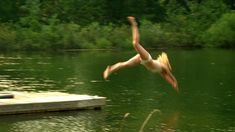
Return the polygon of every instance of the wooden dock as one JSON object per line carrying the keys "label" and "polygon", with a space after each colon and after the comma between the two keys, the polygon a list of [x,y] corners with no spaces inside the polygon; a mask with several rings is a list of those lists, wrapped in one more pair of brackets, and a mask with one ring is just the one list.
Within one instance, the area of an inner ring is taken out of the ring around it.
{"label": "wooden dock", "polygon": [[85,95],[83,95],[71,94],[59,92],[44,92],[40,93],[30,92],[10,92],[13,96],[13,98],[8,98],[0,99],[0,115],[12,114],[27,113],[37,112],[58,111],[70,110],[85,109],[101,109],[105,104],[106,97],[102,97]]}

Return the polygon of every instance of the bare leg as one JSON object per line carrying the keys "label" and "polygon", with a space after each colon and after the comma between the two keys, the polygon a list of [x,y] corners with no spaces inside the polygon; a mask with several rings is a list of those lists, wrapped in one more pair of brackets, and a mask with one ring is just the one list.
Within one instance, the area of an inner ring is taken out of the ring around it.
{"label": "bare leg", "polygon": [[107,80],[108,76],[112,73],[121,69],[130,67],[140,64],[140,57],[138,53],[137,55],[136,55],[127,61],[123,62],[119,62],[111,66],[107,66],[107,67],[103,74],[104,79]]}
{"label": "bare leg", "polygon": [[132,33],[133,45],[135,49],[140,56],[142,60],[147,60],[150,54],[140,45],[139,40],[139,34],[137,24],[134,17],[130,16],[129,15],[128,19],[132,26]]}

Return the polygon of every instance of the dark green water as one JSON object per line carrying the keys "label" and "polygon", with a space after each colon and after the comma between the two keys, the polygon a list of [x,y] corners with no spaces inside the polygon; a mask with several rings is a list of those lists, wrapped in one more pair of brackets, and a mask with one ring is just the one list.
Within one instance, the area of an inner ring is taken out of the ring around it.
{"label": "dark green water", "polygon": [[[110,77],[110,81],[103,81],[102,76],[103,71],[108,64],[112,64],[118,61],[124,61],[136,54],[134,52],[110,51],[59,53],[55,54],[35,53],[31,54],[15,53],[0,54],[0,91],[8,90],[17,91],[32,91],[36,92],[47,91],[61,91],[71,93],[97,95],[107,97],[107,106],[102,110],[75,111],[44,113],[28,114],[5,116],[0,116],[0,132],[117,132],[121,131],[126,132],[138,132],[146,117],[155,109],[159,109],[162,113],[154,113],[144,129],[147,132],[222,132],[226,131],[231,132],[235,132],[235,50],[225,50],[205,49],[203,50],[167,50],[167,52],[173,68],[173,72],[179,82],[180,90],[179,95],[158,75],[153,74],[145,70],[143,66],[138,66],[130,69],[126,69],[114,74]],[[159,51],[151,51],[151,55],[157,55]],[[123,116],[129,112],[129,116],[123,120]]]}

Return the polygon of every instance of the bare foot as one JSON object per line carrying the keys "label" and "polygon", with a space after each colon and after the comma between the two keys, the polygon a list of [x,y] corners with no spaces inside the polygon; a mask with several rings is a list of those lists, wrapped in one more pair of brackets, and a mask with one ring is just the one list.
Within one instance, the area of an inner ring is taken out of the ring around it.
{"label": "bare foot", "polygon": [[103,77],[106,81],[110,73],[110,66],[107,66],[107,67],[103,73]]}
{"label": "bare foot", "polygon": [[127,20],[135,20],[135,17],[131,16],[126,17],[129,19]]}

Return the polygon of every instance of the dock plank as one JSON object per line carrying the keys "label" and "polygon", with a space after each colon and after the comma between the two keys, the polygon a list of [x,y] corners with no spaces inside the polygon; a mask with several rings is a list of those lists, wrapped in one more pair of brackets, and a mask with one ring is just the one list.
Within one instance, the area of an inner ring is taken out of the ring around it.
{"label": "dock plank", "polygon": [[0,99],[0,115],[9,114],[30,113],[35,112],[56,111],[66,110],[87,109],[94,109],[103,107],[106,103],[106,98],[104,97],[85,95],[81,95],[64,93],[60,92],[44,92],[40,93],[28,92],[12,92],[10,93],[14,94],[14,98],[10,99]]}

